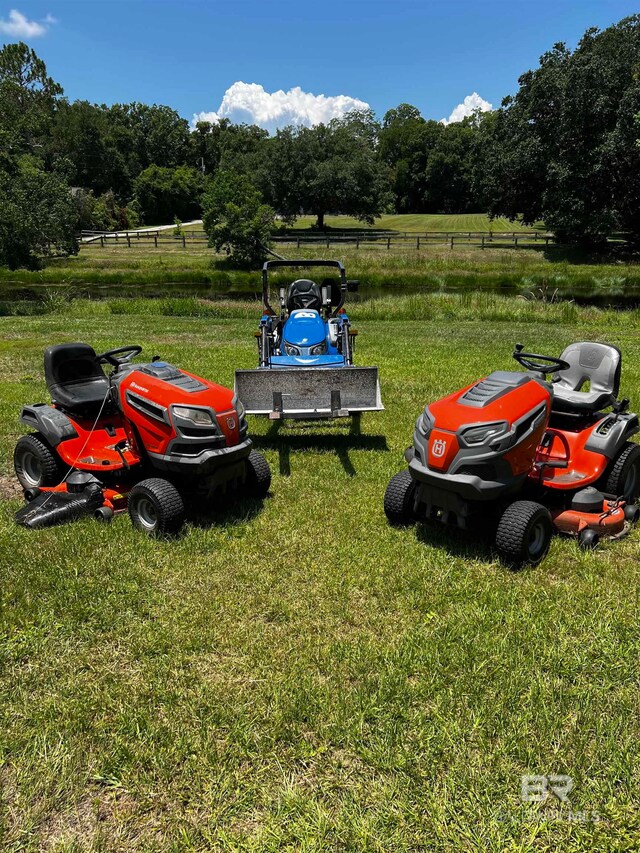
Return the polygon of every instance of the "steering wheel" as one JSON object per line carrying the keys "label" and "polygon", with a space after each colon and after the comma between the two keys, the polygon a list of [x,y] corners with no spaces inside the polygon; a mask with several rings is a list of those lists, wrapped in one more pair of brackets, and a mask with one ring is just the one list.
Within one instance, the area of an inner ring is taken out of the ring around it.
{"label": "steering wheel", "polygon": [[524,352],[522,344],[516,344],[513,354],[513,358],[522,366],[528,370],[545,374],[553,374],[570,368],[570,364],[565,360],[558,358],[539,354]]}
{"label": "steering wheel", "polygon": [[[96,356],[98,363],[108,363],[117,368],[131,360],[136,355],[142,351],[142,347],[137,345],[130,345],[110,350]],[[124,353],[128,353],[127,357],[119,358],[115,357]]]}

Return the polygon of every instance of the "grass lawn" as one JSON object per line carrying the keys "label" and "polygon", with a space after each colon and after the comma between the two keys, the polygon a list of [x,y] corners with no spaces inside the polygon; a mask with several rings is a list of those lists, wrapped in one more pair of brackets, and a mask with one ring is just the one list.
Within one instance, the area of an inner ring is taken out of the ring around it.
{"label": "grass lawn", "polygon": [[[346,216],[325,216],[325,224],[331,228],[348,228],[405,231],[485,232],[510,232],[524,230],[532,230],[530,226],[524,226],[518,222],[514,222],[502,217],[492,220],[484,213],[472,214],[401,214],[383,215],[375,220],[373,225],[369,226],[356,219]],[[315,216],[302,216],[295,223],[294,228],[309,228],[317,222]]]}
{"label": "grass lawn", "polygon": [[[252,306],[230,306],[218,316],[175,316],[186,302],[74,303],[43,317],[0,317],[0,602],[0,848],[9,850],[449,851],[636,851],[639,841],[638,597],[640,532],[586,555],[572,541],[556,539],[543,566],[514,575],[472,542],[438,531],[390,529],[382,512],[382,496],[389,478],[401,468],[415,419],[425,403],[495,369],[513,367],[509,354],[517,339],[537,351],[557,353],[571,340],[603,337],[623,348],[622,393],[640,406],[640,340],[636,315],[539,305],[481,296],[476,300],[405,301],[407,320],[383,318],[384,301],[355,309],[359,364],[379,364],[385,412],[363,418],[363,435],[351,436],[347,424],[286,426],[277,431],[255,418],[250,429],[273,467],[272,495],[261,505],[247,501],[220,509],[174,542],[152,542],[134,533],[125,515],[108,527],[89,521],[36,533],[14,527],[12,515],[21,504],[10,470],[21,404],[45,399],[41,353],[47,344],[86,339],[98,350],[133,342],[195,372],[231,385],[235,367],[255,365]],[[574,781],[570,807],[523,805],[520,794],[522,774],[569,774]]]}

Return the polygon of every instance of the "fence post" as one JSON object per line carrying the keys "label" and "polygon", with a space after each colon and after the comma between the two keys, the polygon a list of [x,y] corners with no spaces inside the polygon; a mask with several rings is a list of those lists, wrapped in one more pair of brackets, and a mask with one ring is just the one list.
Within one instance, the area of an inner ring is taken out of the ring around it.
{"label": "fence post", "polygon": [[482,249],[486,248],[485,247],[485,237],[486,236],[482,235],[481,246]]}
{"label": "fence post", "polygon": [[514,235],[514,247],[516,247],[517,249],[518,243],[518,237]]}
{"label": "fence post", "polygon": [[100,235],[100,239],[101,247],[104,248],[104,235]]}
{"label": "fence post", "polygon": [[131,245],[131,241],[129,232],[128,231],[126,237],[127,241],[127,245],[130,249]]}
{"label": "fence post", "polygon": [[454,246],[454,236],[451,236],[450,241],[450,249],[453,250]]}
{"label": "fence post", "polygon": [[158,238],[157,234],[158,233],[154,234],[154,245],[156,249],[158,246]]}
{"label": "fence post", "polygon": [[416,249],[419,250],[420,248],[420,236],[418,236],[416,240]]}
{"label": "fence post", "polygon": [[387,239],[387,248],[389,251],[391,243],[391,239],[389,236]]}
{"label": "fence post", "polygon": [[326,247],[329,248],[330,246],[330,239],[328,236],[326,242]]}
{"label": "fence post", "polygon": [[301,248],[300,247],[300,238],[301,237],[297,236],[297,249]]}
{"label": "fence post", "polygon": [[184,233],[183,232],[182,238],[183,248],[186,248],[186,237]]}

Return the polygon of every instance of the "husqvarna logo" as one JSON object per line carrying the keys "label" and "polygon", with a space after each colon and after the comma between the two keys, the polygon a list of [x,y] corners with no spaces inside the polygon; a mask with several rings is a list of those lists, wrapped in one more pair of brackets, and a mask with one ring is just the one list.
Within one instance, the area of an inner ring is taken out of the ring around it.
{"label": "husqvarna logo", "polygon": [[227,421],[227,427],[231,430],[235,429],[236,425],[236,420],[232,417],[228,417],[226,423]]}
{"label": "husqvarna logo", "polygon": [[432,448],[432,452],[434,457],[439,458],[443,457],[446,451],[447,444],[445,440],[440,439],[436,439],[433,443]]}

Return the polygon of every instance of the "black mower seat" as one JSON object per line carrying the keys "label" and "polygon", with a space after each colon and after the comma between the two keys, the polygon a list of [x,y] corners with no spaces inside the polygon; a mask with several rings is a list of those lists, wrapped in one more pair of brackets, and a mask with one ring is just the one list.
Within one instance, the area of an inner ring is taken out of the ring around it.
{"label": "black mower seat", "polygon": [[310,309],[320,311],[322,307],[322,295],[319,287],[314,281],[305,279],[300,279],[295,281],[289,286],[287,296],[287,310],[290,312],[297,309]]}
{"label": "black mower seat", "polygon": [[[556,374],[553,384],[554,395],[552,409],[557,412],[576,414],[593,413],[612,405],[616,401],[619,390],[621,367],[621,353],[615,346],[591,342],[577,342],[567,347],[559,357],[569,363],[570,367]],[[581,391],[585,383],[589,383],[589,390]]]}
{"label": "black mower seat", "polygon": [[44,367],[46,383],[54,403],[61,408],[74,413],[89,415],[97,414],[109,389],[109,383],[97,359],[94,349],[85,343],[70,343],[48,347],[44,352]]}

